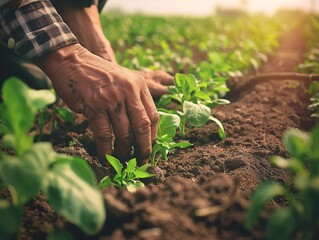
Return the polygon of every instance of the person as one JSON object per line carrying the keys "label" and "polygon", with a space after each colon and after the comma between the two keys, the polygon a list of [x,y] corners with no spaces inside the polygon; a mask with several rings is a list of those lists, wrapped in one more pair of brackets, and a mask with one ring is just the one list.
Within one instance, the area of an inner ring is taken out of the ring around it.
{"label": "person", "polygon": [[173,83],[173,77],[162,71],[134,71],[120,66],[116,61],[114,53],[109,42],[103,34],[99,16],[99,11],[105,0],[99,3],[93,0],[3,0],[0,4],[0,44],[9,49],[15,54],[31,60],[49,77],[55,90],[72,111],[83,114],[87,118],[96,143],[98,156],[102,164],[105,164],[105,154],[112,154],[125,162],[131,155],[133,146],[137,158],[140,165],[147,163],[152,149],[152,143],[156,137],[157,127],[159,116],[152,97],[158,97],[168,92],[167,86]]}

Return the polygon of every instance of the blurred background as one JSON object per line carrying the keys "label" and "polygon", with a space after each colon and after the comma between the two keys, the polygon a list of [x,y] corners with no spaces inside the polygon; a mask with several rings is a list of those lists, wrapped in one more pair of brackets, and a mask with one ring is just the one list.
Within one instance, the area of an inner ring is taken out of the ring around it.
{"label": "blurred background", "polygon": [[221,1],[215,0],[107,0],[109,1],[104,10],[105,12],[112,11],[118,11],[128,13],[141,13],[155,15],[181,15],[202,16],[211,15],[221,10],[228,9],[239,9],[251,13],[263,13],[269,15],[273,15],[279,10],[285,9],[286,10],[301,10],[307,12],[319,12],[319,0],[225,0]]}

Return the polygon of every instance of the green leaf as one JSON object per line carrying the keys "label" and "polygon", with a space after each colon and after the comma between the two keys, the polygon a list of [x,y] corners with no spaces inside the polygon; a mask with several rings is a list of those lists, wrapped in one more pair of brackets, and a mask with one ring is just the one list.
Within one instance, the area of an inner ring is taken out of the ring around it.
{"label": "green leaf", "polygon": [[314,159],[317,159],[317,164],[318,166],[319,156],[319,149],[318,145],[319,141],[319,126],[316,126],[311,132],[311,139],[310,148],[312,152],[312,156],[310,156]]}
{"label": "green leaf", "polygon": [[136,180],[134,182],[130,182],[126,187],[126,189],[130,192],[134,193],[135,192],[140,188],[145,187],[144,183],[140,182],[142,181]]}
{"label": "green leaf", "polygon": [[275,197],[280,195],[284,195],[285,191],[284,187],[278,183],[276,182],[266,182],[262,184],[256,189],[256,190],[251,201],[250,207],[249,207],[245,224],[249,229],[253,227],[258,218],[259,214],[261,210],[269,201]]}
{"label": "green leaf", "polygon": [[3,155],[4,160],[0,162],[0,173],[1,179],[7,183],[5,184],[11,185],[16,190],[22,204],[28,200],[33,197],[39,192],[40,188],[48,170],[49,164],[53,161],[54,157],[54,151],[49,143],[35,143],[30,149],[26,151],[24,155],[20,157],[11,156]]}
{"label": "green leaf", "polygon": [[180,118],[178,115],[169,113],[159,112],[160,117],[160,121],[158,125],[157,138],[159,138],[162,136],[167,135],[168,139],[172,139],[176,134],[176,130],[179,126],[180,122]]}
{"label": "green leaf", "polygon": [[57,109],[58,113],[65,122],[69,123],[73,123],[74,121],[74,117],[72,111],[66,108],[59,108]]}
{"label": "green leaf", "polygon": [[214,122],[218,125],[218,129],[219,135],[223,141],[224,140],[226,139],[226,136],[224,128],[221,122],[216,118],[212,116],[210,116],[209,119],[210,120]]}
{"label": "green leaf", "polygon": [[155,176],[154,174],[151,174],[147,172],[139,170],[136,170],[134,173],[136,179],[139,178],[149,178]]}
{"label": "green leaf", "polygon": [[182,142],[174,143],[171,145],[169,146],[172,148],[177,148],[175,147],[183,148],[187,148],[191,146],[192,146],[194,145],[186,141],[180,141]]}
{"label": "green leaf", "polygon": [[110,176],[106,176],[99,182],[98,187],[101,191],[102,190],[107,187],[112,185],[112,182],[110,178],[108,177]]}
{"label": "green leaf", "polygon": [[49,90],[35,90],[28,88],[27,95],[28,101],[30,101],[30,105],[32,108],[34,113],[39,110],[43,109],[44,108],[50,104],[54,103],[56,101],[56,97],[54,93],[53,93]]}
{"label": "green leaf", "polygon": [[211,101],[211,99],[205,92],[198,90],[197,92],[196,90],[195,97],[201,99],[205,101]]}
{"label": "green leaf", "polygon": [[106,157],[106,158],[111,165],[115,170],[117,173],[117,174],[121,175],[122,173],[123,166],[120,161],[116,158],[112,156],[107,154]]}
{"label": "green leaf", "polygon": [[126,171],[129,173],[135,172],[134,171],[137,165],[137,162],[135,158],[134,158],[130,160],[129,161],[127,164]]}
{"label": "green leaf", "polygon": [[65,231],[61,231],[57,230],[53,232],[48,235],[47,240],[74,240],[74,237],[69,233]]}
{"label": "green leaf", "polygon": [[137,168],[137,170],[144,172],[147,170],[150,165],[151,164],[145,164],[142,166]]}
{"label": "green leaf", "polygon": [[298,172],[304,169],[303,163],[298,160],[294,159],[285,159],[279,156],[274,156],[270,158],[271,163],[272,163],[276,166],[282,168],[289,169],[295,172]]}
{"label": "green leaf", "polygon": [[195,104],[191,102],[187,101],[185,101],[183,105],[183,111],[188,121],[192,126],[196,127],[200,127],[204,126],[207,122],[211,114],[211,109],[206,106],[202,104]]}
{"label": "green leaf", "polygon": [[76,172],[78,176],[88,184],[94,187],[96,184],[96,178],[94,173],[88,163],[83,159],[79,157],[74,156],[70,156],[62,154],[57,154],[55,158],[56,163],[65,163],[70,164],[70,166],[74,172]]}
{"label": "green leaf", "polygon": [[308,148],[309,144],[310,138],[308,134],[297,129],[291,129],[286,132],[285,133],[283,137],[283,141],[289,153],[293,156],[299,158],[304,158],[307,154],[309,150]]}
{"label": "green leaf", "polygon": [[195,76],[190,74],[188,75],[177,73],[175,76],[175,83],[177,87],[178,88],[180,93],[189,94],[196,89],[196,80]]}
{"label": "green leaf", "polygon": [[72,167],[72,161],[68,162],[64,161],[57,161],[51,168],[47,175],[43,186],[43,190],[48,197],[48,201],[58,213],[62,214],[66,219],[75,224],[88,234],[95,234],[102,228],[106,217],[102,196],[100,191],[93,187],[80,177],[84,174],[79,174],[73,170],[78,168]]}
{"label": "green leaf", "polygon": [[20,227],[22,223],[22,209],[17,207],[16,207],[6,200],[1,200],[0,198],[0,227],[1,239],[5,240],[14,239],[15,234],[17,236],[20,229]]}
{"label": "green leaf", "polygon": [[2,91],[3,99],[6,106],[4,113],[4,117],[12,128],[16,136],[19,137],[25,134],[26,131],[30,129],[33,125],[34,117],[34,113],[32,108],[28,99],[28,88],[26,84],[22,82],[18,79],[14,77],[7,79],[3,86]]}
{"label": "green leaf", "polygon": [[210,108],[214,108],[219,105],[223,105],[230,104],[230,101],[226,99],[215,99],[217,100],[213,100],[207,103],[204,104]]}
{"label": "green leaf", "polygon": [[270,240],[289,240],[293,239],[293,234],[296,227],[296,218],[291,207],[285,207],[275,211],[270,217],[268,221],[267,228],[267,239]]}

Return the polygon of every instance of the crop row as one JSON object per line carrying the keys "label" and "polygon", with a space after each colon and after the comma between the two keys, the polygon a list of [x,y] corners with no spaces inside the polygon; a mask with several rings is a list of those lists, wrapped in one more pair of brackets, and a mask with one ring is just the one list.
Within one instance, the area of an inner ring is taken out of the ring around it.
{"label": "crop row", "polygon": [[[171,73],[182,72],[190,74],[175,74],[174,86],[170,87],[169,94],[163,96],[157,104],[160,112],[160,121],[156,140],[150,160],[151,164],[157,164],[160,159],[167,160],[168,153],[176,147],[183,148],[191,146],[191,143],[184,141],[174,142],[175,135],[179,134],[183,138],[190,127],[200,127],[211,121],[217,124],[220,137],[224,139],[226,134],[221,122],[212,116],[211,109],[222,104],[226,104],[230,102],[220,98],[227,90],[225,83],[229,76],[244,74],[253,68],[257,69],[260,62],[267,60],[267,54],[271,53],[278,44],[278,37],[287,27],[283,24],[266,17],[249,17],[234,19],[220,17],[200,19],[176,18],[160,18],[154,17],[109,15],[101,18],[103,22],[112,21],[111,25],[105,23],[106,33],[114,48],[118,49],[117,58],[122,65],[135,69],[147,68],[152,69],[163,69]],[[52,119],[52,115],[45,115],[44,108],[55,101],[55,96],[47,90],[33,91],[13,77],[7,81],[2,90],[3,101],[0,108],[0,123],[1,145],[10,151],[14,151],[16,155],[11,155],[6,152],[1,152],[0,169],[0,186],[8,189],[12,198],[12,202],[5,199],[0,199],[0,214],[5,217],[0,219],[0,231],[5,239],[10,238],[18,232],[22,221],[23,205],[40,191],[46,194],[51,205],[68,220],[77,225],[88,234],[92,234],[100,230],[105,220],[105,211],[100,193],[97,188],[95,176],[85,161],[79,158],[59,154],[54,151],[50,143],[36,142],[30,131],[37,118],[39,127],[43,126],[43,122]],[[144,185],[139,179],[153,176],[146,172],[148,165],[138,167],[134,158],[124,166],[114,157],[106,156],[107,160],[117,173],[113,178],[106,176],[99,184],[100,188],[113,186],[133,191]],[[176,110],[167,110],[166,105],[172,101],[176,102]],[[57,109],[53,111],[67,118],[68,114],[64,109]],[[13,222],[5,221],[9,217]]]}

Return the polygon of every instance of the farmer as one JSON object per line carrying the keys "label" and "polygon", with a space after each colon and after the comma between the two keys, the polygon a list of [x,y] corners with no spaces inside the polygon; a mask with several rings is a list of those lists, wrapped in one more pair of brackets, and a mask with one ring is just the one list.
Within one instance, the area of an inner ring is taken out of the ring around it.
{"label": "farmer", "polygon": [[98,156],[101,160],[105,159],[105,154],[113,154],[124,161],[130,157],[133,145],[139,164],[147,163],[152,147],[152,143],[155,139],[159,117],[152,96],[157,97],[167,92],[167,85],[172,84],[173,80],[171,76],[162,71],[148,72],[133,71],[122,67],[117,64],[113,51],[108,41],[103,34],[99,18],[99,12],[106,0],[99,2],[83,0],[0,0],[0,45],[16,55],[29,59],[39,67],[49,77],[56,92],[73,111],[83,114],[88,119],[97,146]]}

